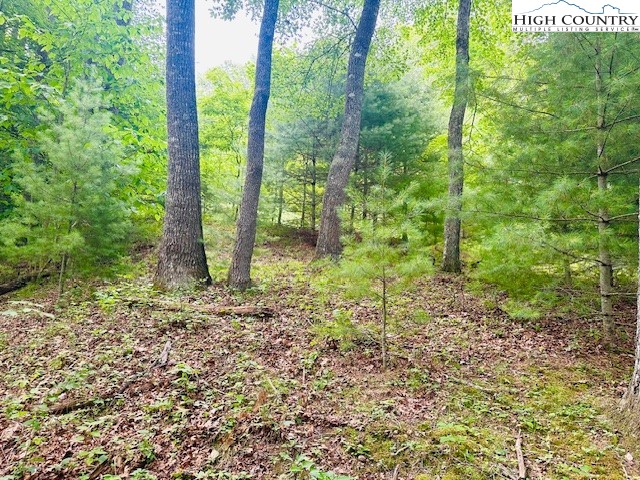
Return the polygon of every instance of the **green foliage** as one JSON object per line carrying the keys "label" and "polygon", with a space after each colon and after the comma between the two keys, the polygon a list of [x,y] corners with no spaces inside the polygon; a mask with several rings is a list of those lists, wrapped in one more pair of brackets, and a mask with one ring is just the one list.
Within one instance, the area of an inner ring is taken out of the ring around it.
{"label": "green foliage", "polygon": [[296,474],[295,478],[300,479],[323,480],[353,480],[353,477],[343,475],[339,475],[332,472],[328,472],[323,470],[315,464],[315,462],[305,455],[298,455],[293,462],[290,468],[290,472]]}
{"label": "green foliage", "polygon": [[313,330],[319,337],[339,342],[340,349],[344,351],[353,349],[356,344],[362,341],[367,337],[364,332],[352,322],[352,311],[337,310],[333,312],[333,320],[329,322],[324,322],[313,326]]}
{"label": "green foliage", "polygon": [[420,244],[421,235],[416,222],[421,212],[417,210],[411,211],[406,196],[402,193],[398,194],[389,188],[388,184],[393,168],[389,153],[383,153],[375,177],[376,183],[371,189],[368,202],[368,217],[355,225],[356,233],[349,238],[344,253],[344,258],[333,272],[335,281],[342,286],[346,295],[356,299],[367,297],[379,302],[386,293],[382,291],[383,281],[387,286],[390,294],[401,291],[408,287],[415,278],[432,270],[431,260]]}
{"label": "green foliage", "polygon": [[16,206],[12,216],[0,225],[2,241],[0,253],[5,260],[15,264],[24,263],[41,270],[50,264],[58,264],[65,258],[71,258],[77,268],[94,267],[112,259],[122,252],[130,233],[129,209],[116,194],[126,185],[134,171],[134,166],[124,162],[121,144],[115,139],[110,116],[102,99],[102,89],[96,84],[80,82],[60,106],[58,119],[48,112],[41,116],[51,127],[37,137],[42,156],[41,160],[36,162],[22,155],[14,162],[15,180],[23,194],[16,194],[14,200]]}
{"label": "green foliage", "polygon": [[130,3],[119,0],[73,0],[69,2],[19,0],[3,3],[0,15],[0,144],[0,218],[7,216],[14,207],[13,201],[21,188],[14,179],[14,169],[10,163],[15,152],[36,162],[41,161],[40,133],[50,127],[48,118],[37,114],[42,108],[59,118],[58,106],[64,103],[76,79],[97,78],[105,91],[110,93],[113,134],[119,138],[124,156],[139,161],[140,171],[119,191],[119,196],[131,206],[138,233],[147,237],[153,230],[148,221],[156,222],[161,213],[165,149],[164,141],[163,92],[160,65],[160,23],[148,0],[136,1],[133,10]]}
{"label": "green foliage", "polygon": [[201,166],[203,185],[204,210],[216,221],[222,223],[230,223],[237,217],[244,177],[248,128],[248,118],[251,99],[251,86],[253,73],[248,65],[243,67],[229,66],[213,68],[206,73],[202,82],[202,92],[199,97],[199,116],[201,147]]}
{"label": "green foliage", "polygon": [[[477,262],[476,277],[497,286],[520,299],[531,301],[547,301],[570,291],[584,303],[597,281],[599,247],[604,244],[611,255],[617,283],[625,290],[637,262],[636,225],[628,221],[637,209],[637,184],[636,165],[618,166],[637,157],[638,150],[634,140],[638,135],[637,108],[639,77],[631,59],[639,44],[636,36],[572,35],[555,36],[520,47],[510,60],[522,64],[519,77],[498,78],[484,85],[485,102],[480,106],[487,114],[477,128],[493,137],[485,156],[476,156],[471,163],[471,188],[466,198],[468,209],[479,213],[466,216],[470,236],[478,236],[471,249],[473,262]],[[612,169],[605,189],[599,188],[596,179],[598,169]],[[601,74],[603,93],[598,93],[594,72],[598,62],[609,65]],[[615,220],[608,223],[604,233],[598,234],[597,221],[603,213]],[[597,129],[599,108],[605,109],[604,129]],[[602,155],[598,155],[597,146],[603,134],[607,138]]]}

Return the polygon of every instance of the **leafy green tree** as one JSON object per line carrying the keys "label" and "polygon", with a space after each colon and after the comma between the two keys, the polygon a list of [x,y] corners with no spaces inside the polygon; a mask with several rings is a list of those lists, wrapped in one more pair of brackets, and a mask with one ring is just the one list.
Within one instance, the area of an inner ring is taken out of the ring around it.
{"label": "leafy green tree", "polygon": [[33,270],[42,271],[55,267],[59,272],[59,289],[62,293],[67,272],[73,269],[94,268],[115,258],[126,246],[131,225],[129,221],[130,210],[116,193],[126,185],[134,172],[133,166],[125,163],[121,144],[115,139],[111,113],[106,110],[107,105],[102,99],[102,87],[94,83],[78,82],[55,114],[42,113],[42,122],[51,126],[37,137],[42,157],[37,163],[22,154],[14,164],[15,180],[23,193],[14,195],[15,209],[11,217],[1,224],[2,256],[14,265],[26,264]]}
{"label": "leafy green tree", "polygon": [[140,173],[118,194],[134,207],[137,230],[147,236],[155,231],[162,208],[162,193],[164,188],[166,147],[162,125],[164,113],[160,39],[162,31],[158,15],[150,8],[151,0],[124,1],[120,0],[72,0],[65,2],[50,0],[13,0],[3,3],[0,13],[0,151],[0,217],[10,212],[12,194],[20,188],[14,180],[9,161],[16,150],[33,159],[38,160],[38,132],[47,128],[36,113],[42,105],[54,113],[61,98],[66,97],[75,79],[99,78],[103,88],[111,94],[112,123],[116,128],[126,156],[140,161]]}
{"label": "leafy green tree", "polygon": [[[316,229],[322,191],[332,153],[335,148],[340,118],[340,104],[343,100],[343,83],[345,51],[345,40],[324,37],[300,49],[283,48],[276,51],[274,58],[274,99],[271,112],[268,139],[271,146],[267,152],[266,186],[273,192],[274,201],[280,220],[285,213],[300,215],[297,223],[303,228]],[[292,215],[286,216],[291,223]]]}
{"label": "leafy green tree", "polygon": [[206,72],[202,84],[203,93],[199,97],[200,138],[202,150],[202,167],[204,206],[205,211],[214,214],[220,213],[219,221],[237,220],[246,158],[247,126],[251,97],[251,72],[249,66],[236,66],[228,65],[223,67],[217,67]]}

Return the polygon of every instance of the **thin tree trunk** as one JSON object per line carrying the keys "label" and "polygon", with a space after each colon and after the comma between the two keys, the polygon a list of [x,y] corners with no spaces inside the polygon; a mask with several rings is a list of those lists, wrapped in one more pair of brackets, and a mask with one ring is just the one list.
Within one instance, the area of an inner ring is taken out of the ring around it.
{"label": "thin tree trunk", "polygon": [[362,219],[365,220],[368,218],[368,198],[369,190],[368,167],[369,169],[367,152],[365,150],[362,155],[363,165],[363,189],[362,212]]}
{"label": "thin tree trunk", "polygon": [[312,167],[311,176],[311,228],[314,233],[316,229],[317,219],[317,160],[315,148],[313,149],[311,160],[311,169]]}
{"label": "thin tree trunk", "polygon": [[65,281],[66,267],[68,259],[67,253],[64,253],[62,257],[59,274],[58,283],[58,297],[62,296],[64,292]]}
{"label": "thin tree trunk", "polygon": [[456,46],[456,69],[454,98],[448,126],[448,161],[449,179],[448,202],[444,230],[444,246],[442,267],[444,271],[457,273],[461,271],[460,251],[461,225],[460,215],[462,206],[462,196],[464,180],[464,162],[462,142],[464,118],[469,96],[469,22],[471,6],[471,0],[460,0],[458,12]]}
{"label": "thin tree trunk", "polygon": [[386,370],[387,366],[387,331],[386,333],[388,316],[387,295],[387,281],[386,270],[384,266],[382,268],[382,285],[383,289],[382,294],[382,319],[381,346],[382,362],[383,370]]}
{"label": "thin tree trunk", "polygon": [[[622,407],[631,410],[636,410],[640,404],[640,260],[639,261],[637,272],[638,276],[637,307],[635,345],[635,357],[634,368],[628,388],[622,400]],[[638,232],[639,258],[640,259],[640,210],[639,211],[639,228]]]}
{"label": "thin tree trunk", "polygon": [[282,221],[284,202],[284,181],[281,181],[279,186],[278,199],[278,208],[277,225],[280,226],[282,225]]}
{"label": "thin tree trunk", "polygon": [[567,288],[573,288],[573,278],[571,268],[571,263],[569,259],[565,258],[563,261],[564,279],[564,283]]}
{"label": "thin tree trunk", "polygon": [[166,73],[168,145],[169,160],[163,236],[160,244],[158,264],[154,282],[158,286],[164,288],[177,288],[192,287],[198,284],[211,284],[211,278],[208,271],[203,239],[197,108],[196,104],[194,36],[195,30],[195,0],[167,0],[167,50]]}
{"label": "thin tree trunk", "polygon": [[248,153],[245,183],[239,217],[236,226],[236,237],[232,260],[228,277],[229,285],[235,288],[246,289],[251,285],[250,270],[256,234],[258,206],[263,172],[266,116],[270,94],[271,80],[272,49],[279,4],[279,0],[265,0],[260,32],[259,37],[254,94],[250,113],[248,139]]}
{"label": "thin tree trunk", "polygon": [[316,250],[316,257],[332,256],[336,258],[340,255],[342,248],[340,241],[340,221],[338,210],[345,200],[345,190],[356,159],[361,122],[361,114],[364,91],[364,79],[366,62],[379,11],[380,0],[365,0],[362,13],[351,49],[347,73],[345,96],[345,113],[342,127],[340,143],[331,164],[325,189],[319,234]]}
{"label": "thin tree trunk", "polygon": [[[242,159],[240,153],[236,152],[236,159],[237,169],[236,178],[240,186],[239,195],[235,198],[242,198],[243,194],[243,188],[241,183],[242,171]],[[234,200],[234,208],[233,221],[237,223],[240,206],[240,202],[236,203]]]}
{"label": "thin tree trunk", "polygon": [[303,179],[303,194],[301,212],[300,229],[304,229],[306,222],[306,216],[307,194],[307,176],[308,164],[306,156],[303,155],[304,162]]}
{"label": "thin tree trunk", "polygon": [[[352,233],[354,232],[355,221],[356,207],[356,200],[353,198],[351,198],[350,213],[349,232]],[[361,164],[360,157],[361,157],[360,152],[360,148],[358,148],[355,161],[354,168],[354,172],[357,178],[358,174],[360,171],[360,162]]]}
{"label": "thin tree trunk", "polygon": [[[614,339],[615,332],[612,297],[613,269],[608,239],[609,219],[609,211],[602,202],[598,214],[599,252],[599,282],[603,333],[605,343],[610,346]],[[599,43],[596,47],[595,69],[596,73],[595,81],[597,97],[597,120],[596,129],[597,143],[596,147],[598,171],[598,190],[603,197],[608,190],[608,176],[603,166],[606,161],[605,147],[607,135],[606,118],[606,94],[604,86],[602,56]]]}
{"label": "thin tree trunk", "polygon": [[[58,284],[58,296],[59,298],[63,295],[65,287],[65,276],[67,272],[67,266],[69,259],[69,253],[65,252],[62,257],[59,275]],[[76,219],[76,202],[78,191],[79,186],[77,181],[74,181],[71,202],[72,217],[69,221],[67,229],[67,235],[70,235],[73,229],[76,224],[75,217]]]}

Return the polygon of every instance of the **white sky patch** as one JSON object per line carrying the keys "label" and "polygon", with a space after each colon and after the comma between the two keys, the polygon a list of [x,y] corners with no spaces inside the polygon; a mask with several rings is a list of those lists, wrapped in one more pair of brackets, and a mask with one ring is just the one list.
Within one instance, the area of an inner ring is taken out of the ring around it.
{"label": "white sky patch", "polygon": [[231,21],[225,21],[211,17],[209,10],[210,3],[205,0],[196,0],[196,73],[201,74],[213,67],[229,62],[237,64],[243,64],[255,58],[257,51],[258,43],[259,23],[253,23],[243,12],[239,12],[235,19]]}
{"label": "white sky patch", "polygon": [[[243,64],[256,58],[258,43],[259,23],[252,21],[243,11],[239,12],[234,20],[229,21],[213,18],[209,12],[210,4],[207,0],[195,0],[196,10],[196,36],[195,41],[196,75],[201,75],[213,67],[222,65],[226,63]],[[166,10],[166,0],[156,0],[155,4],[158,12],[165,17]]]}

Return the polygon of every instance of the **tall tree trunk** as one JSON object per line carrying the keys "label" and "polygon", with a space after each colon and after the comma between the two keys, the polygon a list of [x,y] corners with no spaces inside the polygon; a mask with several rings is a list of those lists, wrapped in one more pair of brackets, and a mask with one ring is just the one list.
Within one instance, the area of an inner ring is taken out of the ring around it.
{"label": "tall tree trunk", "polygon": [[266,115],[270,95],[271,79],[272,49],[279,4],[279,0],[265,0],[259,37],[254,94],[250,113],[248,137],[248,154],[244,189],[240,211],[236,227],[236,237],[232,260],[228,277],[229,285],[235,288],[245,289],[251,285],[250,273],[251,261],[255,242],[258,207],[263,171]]}
{"label": "tall tree trunk", "polygon": [[449,179],[448,202],[444,230],[444,247],[442,269],[448,272],[461,272],[460,251],[460,245],[462,196],[464,180],[464,162],[462,142],[464,118],[469,96],[469,22],[471,6],[471,0],[460,0],[458,12],[456,46],[456,69],[454,98],[448,126],[448,161]]}
{"label": "tall tree trunk", "polygon": [[198,283],[211,284],[211,279],[208,270],[203,239],[201,204],[201,189],[197,109],[196,105],[194,36],[195,30],[195,0],[167,0],[167,45],[166,78],[168,140],[169,163],[163,236],[161,241],[155,283],[162,288],[174,288],[191,287]]}
{"label": "tall tree trunk", "polygon": [[[630,382],[627,391],[624,396],[622,402],[623,408],[626,408],[630,410],[636,410],[640,405],[640,260],[639,262],[637,271],[638,277],[637,306],[636,326],[635,345],[635,357],[634,368]],[[640,257],[640,209],[639,212],[639,231],[638,236],[639,244],[639,259]]]}
{"label": "tall tree trunk", "polygon": [[[613,268],[608,239],[609,219],[609,213],[603,201],[598,212],[599,254],[599,283],[603,334],[605,343],[611,346],[615,333],[613,314],[612,290],[613,278]],[[602,54],[599,42],[596,46],[595,69],[595,82],[597,97],[597,110],[596,131],[597,143],[596,147],[598,172],[597,176],[598,190],[603,197],[608,190],[608,175],[605,169],[606,159],[605,151],[607,137],[606,116],[606,94],[604,84]]]}
{"label": "tall tree trunk", "polygon": [[345,94],[345,112],[339,146],[331,164],[325,189],[319,234],[316,250],[316,257],[332,256],[336,258],[340,255],[342,248],[340,241],[340,221],[338,210],[345,200],[345,190],[356,159],[361,122],[361,114],[364,89],[364,79],[366,62],[379,11],[380,0],[365,0],[362,13],[351,49],[348,67]]}

